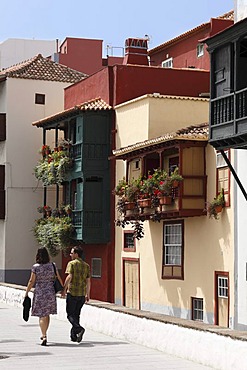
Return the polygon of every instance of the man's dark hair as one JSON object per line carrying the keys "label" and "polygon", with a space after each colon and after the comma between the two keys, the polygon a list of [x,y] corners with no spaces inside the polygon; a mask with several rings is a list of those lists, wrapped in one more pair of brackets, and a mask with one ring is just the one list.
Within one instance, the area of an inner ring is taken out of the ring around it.
{"label": "man's dark hair", "polygon": [[49,262],[50,262],[50,257],[47,249],[45,248],[47,247],[41,247],[39,248],[38,248],[36,256],[36,263],[45,264]]}
{"label": "man's dark hair", "polygon": [[79,246],[74,246],[73,248],[75,254],[76,252],[81,259],[83,256],[83,251],[81,247]]}

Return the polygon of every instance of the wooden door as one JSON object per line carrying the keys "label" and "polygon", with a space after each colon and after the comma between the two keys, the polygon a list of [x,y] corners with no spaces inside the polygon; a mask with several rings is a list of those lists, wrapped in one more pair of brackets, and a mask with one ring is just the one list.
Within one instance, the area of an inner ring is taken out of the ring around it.
{"label": "wooden door", "polygon": [[216,307],[215,324],[224,327],[229,327],[229,274],[225,272],[221,273],[217,271],[215,275],[216,279]]}
{"label": "wooden door", "polygon": [[140,309],[140,290],[139,269],[139,260],[137,259],[127,259],[122,262],[124,263],[123,268],[124,278],[123,276],[124,286],[124,305],[127,307],[136,309]]}

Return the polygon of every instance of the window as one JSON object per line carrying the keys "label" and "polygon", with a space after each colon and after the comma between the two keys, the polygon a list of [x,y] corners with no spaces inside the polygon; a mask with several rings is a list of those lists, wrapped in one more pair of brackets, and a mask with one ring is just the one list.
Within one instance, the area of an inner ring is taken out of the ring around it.
{"label": "window", "polygon": [[[216,71],[215,72],[215,81],[216,85],[218,83],[220,83],[226,80],[225,75],[225,68],[222,68]],[[226,90],[228,89],[223,89]]]}
{"label": "window", "polygon": [[123,249],[126,251],[136,251],[135,243],[134,232],[132,231],[124,231],[124,242]]}
{"label": "window", "polygon": [[[217,151],[216,158],[216,165],[217,171],[216,175],[217,181],[217,188],[216,190],[218,195],[220,193],[223,188],[224,190],[224,194],[225,198],[226,206],[230,206],[230,171],[221,153]],[[228,159],[230,159],[230,151],[226,149],[225,153]]]}
{"label": "window", "polygon": [[173,66],[173,58],[169,58],[164,61],[162,61],[161,66],[164,68],[172,68]]}
{"label": "window", "polygon": [[4,165],[0,165],[0,219],[5,219],[5,167]]}
{"label": "window", "polygon": [[131,160],[128,165],[128,177],[130,181],[132,178],[137,179],[141,174],[141,162],[140,158],[136,158],[132,160]]}
{"label": "window", "polygon": [[164,234],[163,255],[163,259],[162,278],[166,279],[171,278],[183,279],[183,250],[184,246],[183,245],[184,226],[183,221],[179,221],[175,222],[164,222]]}
{"label": "window", "polygon": [[0,141],[5,141],[6,139],[6,113],[0,113]]}
{"label": "window", "polygon": [[45,95],[43,94],[36,93],[35,96],[35,104],[38,104],[45,105]]}
{"label": "window", "polygon": [[92,261],[91,266],[91,271],[92,269],[91,276],[94,278],[101,278],[102,274],[102,259],[100,258],[92,258],[91,263]]}
{"label": "window", "polygon": [[223,298],[228,298],[228,277],[226,277],[218,276],[218,297]]}
{"label": "window", "polygon": [[204,55],[204,44],[201,43],[197,45],[197,57],[200,57]]}
{"label": "window", "polygon": [[203,299],[201,298],[196,298],[192,297],[192,320],[199,321],[203,321]]}

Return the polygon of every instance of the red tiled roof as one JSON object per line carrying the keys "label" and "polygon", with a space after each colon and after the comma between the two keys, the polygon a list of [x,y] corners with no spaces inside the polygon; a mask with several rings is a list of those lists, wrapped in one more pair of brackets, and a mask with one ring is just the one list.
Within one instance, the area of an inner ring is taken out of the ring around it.
{"label": "red tiled roof", "polygon": [[106,110],[110,110],[113,108],[100,98],[96,98],[96,99],[91,100],[75,106],[71,108],[65,110],[48,117],[42,119],[38,121],[33,122],[32,124],[33,126],[42,127],[55,121],[61,121],[69,118],[83,111],[89,111]]}
{"label": "red tiled roof", "polygon": [[208,123],[203,123],[199,125],[194,125],[181,129],[180,129],[175,132],[167,133],[159,137],[147,140],[130,145],[129,146],[114,150],[113,153],[116,157],[125,155],[125,154],[145,148],[152,146],[158,145],[169,141],[180,140],[208,141]]}
{"label": "red tiled roof", "polygon": [[[174,44],[182,39],[185,39],[191,36],[191,34],[194,34],[200,31],[205,28],[209,27],[210,26],[210,22],[208,22],[200,25],[172,39],[153,48],[148,51],[148,54],[151,55],[159,50]],[[226,13],[221,16],[215,18],[217,19],[234,20],[234,12],[233,10],[231,11]]]}
{"label": "red tiled roof", "polygon": [[34,57],[28,60],[7,68],[0,70],[0,79],[13,78],[18,78],[39,80],[43,80],[63,82],[74,83],[79,81],[87,77],[87,75],[81,72],[72,69],[68,67],[52,61],[50,59],[43,57],[40,53]]}

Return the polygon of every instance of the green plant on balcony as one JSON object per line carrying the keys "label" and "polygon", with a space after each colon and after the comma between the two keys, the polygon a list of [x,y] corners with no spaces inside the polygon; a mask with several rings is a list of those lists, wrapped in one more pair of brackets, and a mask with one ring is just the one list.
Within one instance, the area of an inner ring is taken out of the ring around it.
{"label": "green plant on balcony", "polygon": [[72,145],[72,141],[70,139],[60,138],[58,141],[58,148],[60,151],[63,150],[68,150]]}
{"label": "green plant on balcony", "polygon": [[[120,181],[112,193],[118,196],[117,205],[116,205],[118,216],[116,220],[115,219],[115,224],[124,228],[128,225],[131,225],[134,230],[134,237],[139,240],[143,235],[143,226],[141,221],[138,216],[138,212],[137,201],[140,190],[141,178],[135,179],[131,179],[128,183],[124,176]],[[135,219],[131,220],[128,220],[125,218],[127,210],[134,211]]]}
{"label": "green plant on balcony", "polygon": [[[42,159],[39,160],[34,169],[34,174],[37,179],[42,181],[45,186],[56,184],[60,184],[66,180],[67,173],[69,169],[71,169],[73,163],[68,150],[62,150],[60,151],[53,151],[46,155],[42,155]],[[44,145],[41,149],[41,154],[44,150]]]}
{"label": "green plant on balcony", "polygon": [[[173,189],[178,186],[183,179],[176,168],[169,177],[165,170],[155,169],[153,173],[144,178],[132,179],[131,181],[127,182],[125,178],[120,180],[113,193],[118,196],[117,207],[118,217],[115,225],[124,227],[131,223],[134,229],[134,234],[138,235],[137,239],[143,237],[143,219],[143,209],[151,208],[153,209],[150,215],[150,219],[154,221],[160,221],[160,211],[156,208],[161,204],[170,204],[174,195]],[[134,210],[131,214],[125,212],[127,211]],[[165,197],[171,198],[167,200],[164,200]],[[178,182],[174,184],[175,180]],[[131,203],[132,208],[129,207]]]}
{"label": "green plant on balcony", "polygon": [[180,183],[181,182],[183,181],[183,177],[179,174],[179,169],[177,166],[171,174],[170,174],[169,178],[168,178],[172,188],[173,188],[173,189],[178,187]]}
{"label": "green plant on balcony", "polygon": [[[52,216],[45,215],[45,217],[40,218],[36,220],[33,229],[34,234],[39,244],[43,246],[47,247],[51,256],[55,256],[62,250],[66,254],[68,247],[74,244],[73,236],[74,234],[74,227],[71,219],[66,213],[64,214],[57,208],[51,211]],[[46,206],[44,207],[39,207],[38,210],[41,213]]]}
{"label": "green plant on balcony", "polygon": [[222,189],[220,193],[218,195],[212,202],[208,202],[206,205],[206,208],[209,218],[213,218],[217,220],[219,219],[219,215],[222,210],[225,206],[225,200],[224,193],[224,189]]}

